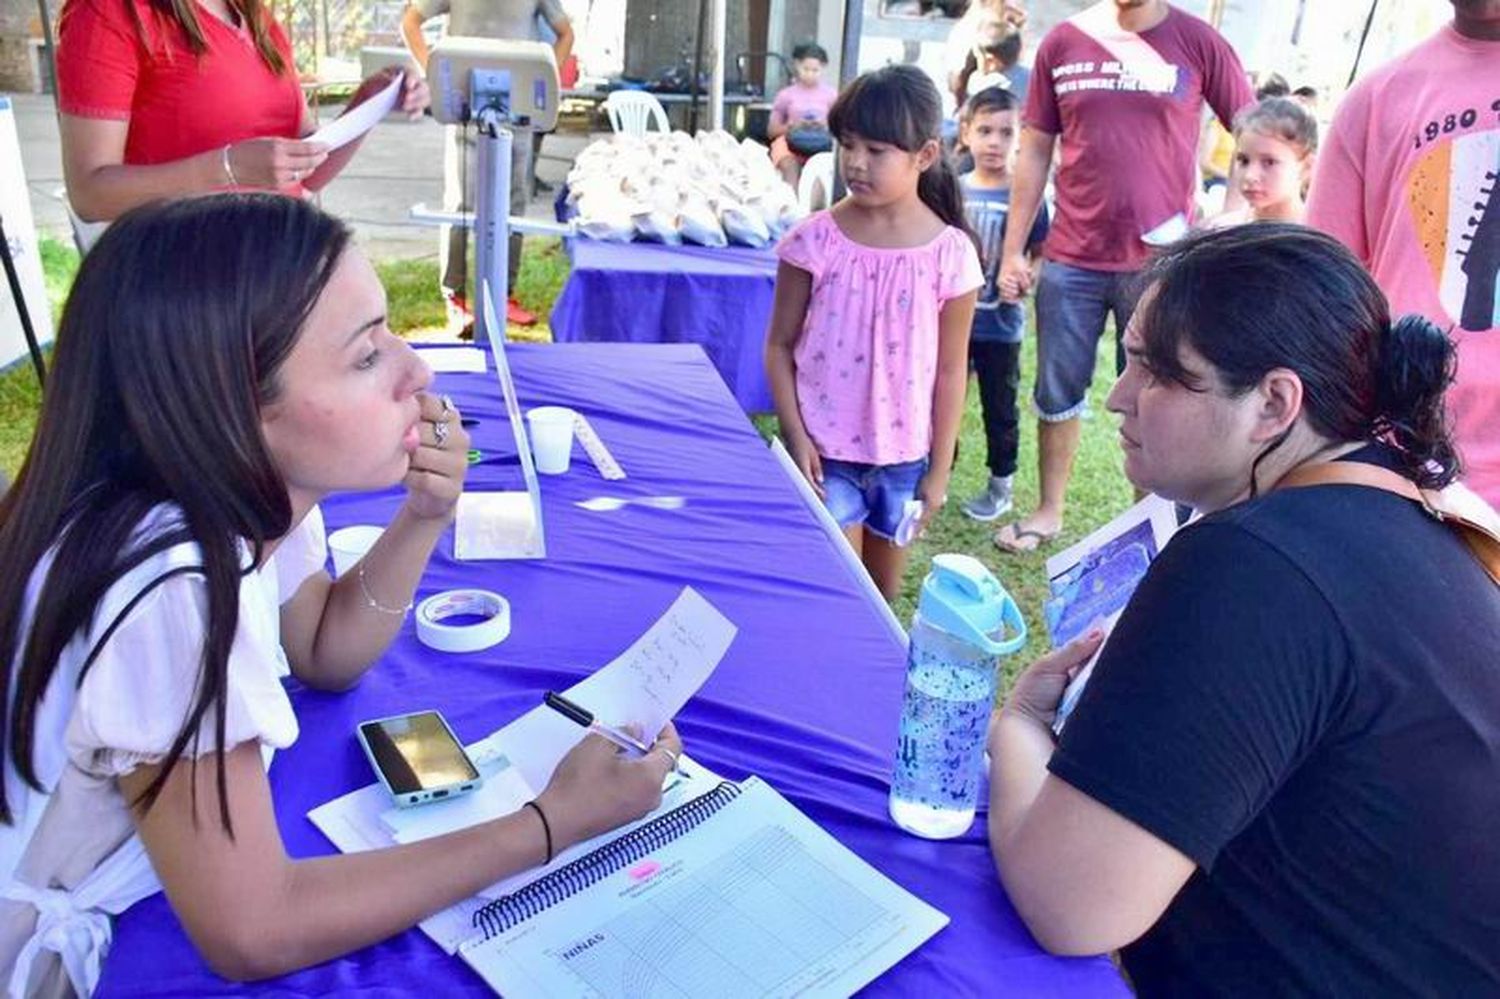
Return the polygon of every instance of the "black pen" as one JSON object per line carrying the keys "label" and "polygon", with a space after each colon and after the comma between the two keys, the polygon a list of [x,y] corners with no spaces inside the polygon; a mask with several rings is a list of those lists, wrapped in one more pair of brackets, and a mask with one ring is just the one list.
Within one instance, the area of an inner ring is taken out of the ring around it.
{"label": "black pen", "polygon": [[570,720],[583,727],[599,734],[621,748],[644,755],[650,751],[649,747],[628,733],[598,721],[592,712],[555,692],[549,690],[544,696],[544,703]]}

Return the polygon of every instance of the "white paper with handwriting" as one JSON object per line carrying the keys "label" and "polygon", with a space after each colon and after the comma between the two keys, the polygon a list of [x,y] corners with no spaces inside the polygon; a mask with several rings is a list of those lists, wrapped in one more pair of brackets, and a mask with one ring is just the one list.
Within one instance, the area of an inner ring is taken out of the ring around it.
{"label": "white paper with handwriting", "polygon": [[[307,815],[342,852],[358,852],[426,838],[505,814],[545,786],[560,759],[585,736],[586,730],[541,704],[508,725],[465,748],[491,782],[499,778],[493,769],[506,769],[503,793],[477,795],[473,802],[451,802],[413,808],[412,821],[397,821],[401,835],[393,835],[390,796],[377,783],[368,785],[311,810]],[[680,710],[718,665],[736,635],[737,627],[692,588],[685,588],[667,611],[621,655],[565,692],[565,696],[595,712],[600,721],[617,725],[638,724],[649,739]],[[472,930],[472,915],[485,901],[543,874],[539,868],[503,880],[479,895],[424,920],[421,927],[450,954]],[[716,787],[719,777],[684,757],[681,772],[669,778],[659,813]],[[598,844],[589,840],[559,855],[552,866],[560,866]],[[599,839],[613,838],[618,830]]]}
{"label": "white paper with handwriting", "polygon": [[[692,588],[687,586],[657,622],[618,657],[564,693],[571,700],[594,713],[599,722],[616,726],[637,725],[648,744],[716,668],[737,633],[737,627]],[[586,731],[548,707],[539,705],[492,737],[533,787],[544,787],[560,759],[582,738]]]}

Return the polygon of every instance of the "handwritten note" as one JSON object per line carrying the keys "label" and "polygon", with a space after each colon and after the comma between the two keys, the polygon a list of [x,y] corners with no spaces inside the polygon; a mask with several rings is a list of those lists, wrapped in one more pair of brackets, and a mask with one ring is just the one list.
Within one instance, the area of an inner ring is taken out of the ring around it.
{"label": "handwritten note", "polygon": [[[368,785],[310,811],[307,815],[342,852],[358,852],[425,838],[504,814],[546,786],[560,759],[586,735],[585,729],[540,705],[503,728],[465,748],[486,776],[486,786],[474,795],[441,805],[424,805],[397,815],[387,792],[378,784]],[[564,693],[594,712],[602,722],[638,725],[649,739],[680,710],[719,664],[737,633],[737,627],[692,588],[685,588],[664,614],[618,657]],[[545,872],[566,864],[619,834],[618,830],[563,851],[548,869],[524,871],[481,892],[481,897],[461,903],[422,922],[422,928],[450,954],[472,928],[472,914],[485,899],[508,893]],[[715,788],[721,778],[685,757],[664,787],[662,806],[641,823]]]}
{"label": "handwritten note", "polygon": [[[611,662],[565,692],[570,699],[593,712],[601,722],[617,726],[638,725],[647,742],[671,719],[717,667],[737,633],[737,627],[691,587],[685,588],[667,611],[635,642]],[[501,746],[530,785],[543,788],[563,755],[581,740],[585,731],[550,709],[539,706],[503,729]]]}

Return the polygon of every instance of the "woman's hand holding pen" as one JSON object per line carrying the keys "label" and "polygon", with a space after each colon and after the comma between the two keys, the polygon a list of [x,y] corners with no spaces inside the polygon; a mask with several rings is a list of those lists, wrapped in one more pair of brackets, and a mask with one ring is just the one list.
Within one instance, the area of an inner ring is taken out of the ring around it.
{"label": "woman's hand holding pen", "polygon": [[551,831],[554,853],[644,816],[661,804],[663,782],[681,754],[683,744],[669,721],[644,756],[633,756],[597,733],[590,733],[561,760],[545,790],[535,799],[544,813]]}

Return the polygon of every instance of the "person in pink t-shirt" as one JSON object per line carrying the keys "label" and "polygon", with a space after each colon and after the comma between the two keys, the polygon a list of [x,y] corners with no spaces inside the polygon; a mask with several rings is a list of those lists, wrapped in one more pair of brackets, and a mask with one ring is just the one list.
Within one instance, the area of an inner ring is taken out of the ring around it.
{"label": "person in pink t-shirt", "polygon": [[1012,301],[1031,290],[1032,278],[1024,241],[1039,205],[1056,144],[1061,148],[1052,227],[1042,252],[1046,262],[1037,281],[1038,370],[1033,401],[1039,418],[1040,504],[1034,512],[1000,529],[993,540],[1004,551],[1030,551],[1055,537],[1062,528],[1067,487],[1080,439],[1080,418],[1093,375],[1098,341],[1111,314],[1115,324],[1117,373],[1125,363],[1119,343],[1136,301],[1136,278],[1152,248],[1186,233],[1197,186],[1197,148],[1202,108],[1207,103],[1227,129],[1235,113],[1255,100],[1246,75],[1230,44],[1205,22],[1159,0],[1103,0],[1050,30],[1038,48],[1025,111],[1001,274],[1001,293]]}
{"label": "person in pink t-shirt", "polygon": [[1454,0],[1455,20],[1411,52],[1370,74],[1346,95],[1335,116],[1311,188],[1307,221],[1342,240],[1367,266],[1389,299],[1393,313],[1418,312],[1448,329],[1458,348],[1456,379],[1446,398],[1468,485],[1494,505],[1500,505],[1500,0]]}
{"label": "person in pink t-shirt", "polygon": [[770,153],[772,161],[784,179],[794,187],[798,184],[802,167],[808,156],[789,145],[788,136],[800,130],[818,130],[825,134],[829,111],[838,96],[835,89],[821,81],[828,59],[827,53],[819,44],[808,42],[794,47],[792,63],[795,77],[793,82],[779,91],[774,98],[768,131],[772,141]]}
{"label": "person in pink t-shirt", "polygon": [[917,535],[945,503],[964,404],[970,331],[982,272],[956,177],[941,156],[941,98],[933,82],[917,67],[896,64],[858,77],[837,99],[829,119],[850,193],[829,210],[812,215],[783,237],[766,357],[781,433],[797,465],[843,529],[882,593],[890,600],[899,592],[906,561],[904,543]]}

